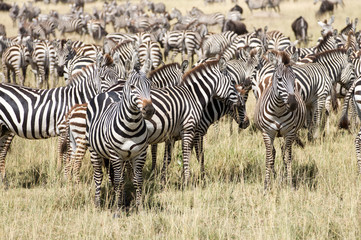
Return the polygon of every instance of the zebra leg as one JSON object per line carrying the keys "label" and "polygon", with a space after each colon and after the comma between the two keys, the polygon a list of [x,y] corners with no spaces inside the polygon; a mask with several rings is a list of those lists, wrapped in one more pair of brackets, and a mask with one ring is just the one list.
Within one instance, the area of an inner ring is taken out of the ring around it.
{"label": "zebra leg", "polygon": [[151,150],[152,162],[151,171],[156,171],[156,166],[157,150],[157,144],[152,144],[151,146]]}
{"label": "zebra leg", "polygon": [[81,139],[76,141],[76,150],[74,155],[74,159],[71,162],[74,164],[72,168],[73,168],[73,170],[75,181],[78,185],[80,182],[80,170],[82,162],[83,159],[87,149],[86,141],[85,139]]}
{"label": "zebra leg", "polygon": [[23,67],[22,68],[22,74],[20,80],[21,85],[24,85],[24,83],[26,79],[26,74],[27,66]]}
{"label": "zebra leg", "polygon": [[230,135],[234,134],[233,133],[233,123],[232,125],[233,121],[233,119],[228,113],[226,116],[228,119],[230,127]]}
{"label": "zebra leg", "polygon": [[194,141],[194,146],[196,154],[197,159],[200,164],[201,178],[203,180],[204,180],[205,174],[204,159],[203,142],[203,136],[197,136]]}
{"label": "zebra leg", "polygon": [[12,71],[12,75],[13,83],[16,84],[16,72],[14,71]]}
{"label": "zebra leg", "polygon": [[117,158],[118,159],[110,159],[110,163],[112,164],[114,172],[114,190],[116,194],[117,204],[117,211],[121,211],[123,209],[124,205],[125,194],[124,191],[124,175],[126,162],[121,159]]}
{"label": "zebra leg", "polygon": [[357,161],[358,166],[359,174],[361,174],[361,127],[356,137],[355,142],[356,153]]}
{"label": "zebra leg", "polygon": [[266,169],[264,187],[265,191],[269,189],[270,187],[270,176],[272,171],[273,173],[274,163],[274,155],[275,153],[273,145],[274,139],[274,137],[269,135],[268,133],[263,132],[263,137],[266,149]]}
{"label": "zebra leg", "polygon": [[95,205],[96,207],[100,207],[101,203],[100,198],[101,189],[101,185],[103,177],[102,164],[102,160],[101,158],[96,152],[90,151],[91,158],[91,162],[93,167],[93,176],[95,184]]}
{"label": "zebra leg", "polygon": [[193,139],[193,134],[189,134],[189,136],[185,135],[183,138],[182,144],[183,158],[183,165],[184,181],[185,185],[188,185],[190,178],[190,174],[189,161],[191,156],[191,152],[194,138]]}
{"label": "zebra leg", "polygon": [[285,150],[284,159],[284,163],[286,163],[286,170],[287,184],[290,186],[292,186],[292,144],[294,140],[294,134],[289,135],[285,136],[285,141],[284,146]]}
{"label": "zebra leg", "polygon": [[167,181],[167,170],[169,165],[171,161],[172,150],[174,145],[174,141],[170,140],[167,140],[165,143],[165,150],[163,160],[163,166],[161,176],[161,181],[164,185]]}
{"label": "zebra leg", "polygon": [[8,151],[15,134],[11,132],[7,132],[0,137],[0,179],[3,184],[4,184],[6,190],[8,188],[8,184],[6,178],[5,161],[6,155]]}
{"label": "zebra leg", "polygon": [[136,204],[137,210],[142,207],[142,196],[143,176],[143,167],[145,163],[146,157],[146,148],[145,151],[138,156],[134,161],[134,169],[133,167],[134,172],[133,183],[136,190]]}

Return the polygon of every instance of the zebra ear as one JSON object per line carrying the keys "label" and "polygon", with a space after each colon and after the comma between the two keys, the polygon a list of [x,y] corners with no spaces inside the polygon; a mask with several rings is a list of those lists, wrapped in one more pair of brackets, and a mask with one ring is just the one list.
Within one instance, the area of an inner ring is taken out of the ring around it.
{"label": "zebra ear", "polygon": [[181,70],[183,74],[186,70],[189,64],[188,60],[184,60],[181,65]]}
{"label": "zebra ear", "polygon": [[333,31],[333,36],[337,36],[338,32],[337,28],[336,30],[335,28]]}
{"label": "zebra ear", "polygon": [[100,53],[98,53],[96,57],[96,65],[97,67],[101,67],[102,61],[103,63],[103,55]]}
{"label": "zebra ear", "polygon": [[346,54],[347,52],[347,58],[348,62],[352,62],[352,55],[353,51],[352,48],[348,48]]}
{"label": "zebra ear", "polygon": [[334,23],[335,17],[333,14],[328,22],[328,25],[330,25]]}
{"label": "zebra ear", "polygon": [[72,40],[70,39],[68,39],[66,43],[67,48],[70,49],[72,46]]}
{"label": "zebra ear", "polygon": [[121,63],[120,58],[119,52],[115,52],[113,56],[113,60],[116,65],[117,63],[117,65]]}
{"label": "zebra ear", "polygon": [[141,70],[143,70],[141,71],[147,74],[149,71],[150,73],[150,71],[152,67],[152,61],[149,59],[147,59],[144,64]]}
{"label": "zebra ear", "polygon": [[291,61],[295,63],[298,61],[299,55],[298,51],[296,51],[292,54],[291,59]]}
{"label": "zebra ear", "polygon": [[346,17],[346,25],[350,24],[350,18],[348,17]]}
{"label": "zebra ear", "polygon": [[227,71],[227,66],[226,62],[224,58],[220,58],[219,62],[218,63],[219,68],[222,73],[225,74]]}

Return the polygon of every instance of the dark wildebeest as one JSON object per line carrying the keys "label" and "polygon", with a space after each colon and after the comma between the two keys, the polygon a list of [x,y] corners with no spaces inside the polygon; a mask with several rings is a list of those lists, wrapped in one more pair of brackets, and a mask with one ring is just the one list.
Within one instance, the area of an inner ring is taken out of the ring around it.
{"label": "dark wildebeest", "polygon": [[[316,17],[320,17],[328,12],[332,15],[336,5],[337,6],[340,3],[341,6],[344,6],[343,0],[322,0],[319,10],[316,13]],[[315,0],[314,3],[315,4],[320,0]]]}
{"label": "dark wildebeest", "polygon": [[297,40],[302,41],[306,46],[308,42],[307,32],[308,28],[308,24],[306,20],[301,16],[300,16],[292,23],[291,27],[294,33]]}
{"label": "dark wildebeest", "polygon": [[230,11],[237,11],[241,14],[243,14],[243,10],[242,7],[240,7],[237,3],[235,6],[230,9]]}
{"label": "dark wildebeest", "polygon": [[247,31],[246,26],[243,22],[240,21],[226,20],[223,26],[222,31],[223,32],[228,31],[232,31],[239,35],[241,35],[249,32]]}

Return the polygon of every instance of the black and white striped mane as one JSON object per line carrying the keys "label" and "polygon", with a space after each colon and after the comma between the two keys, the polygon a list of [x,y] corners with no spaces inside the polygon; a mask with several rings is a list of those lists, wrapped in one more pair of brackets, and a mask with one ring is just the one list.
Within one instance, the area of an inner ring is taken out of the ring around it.
{"label": "black and white striped mane", "polygon": [[148,74],[148,78],[150,78],[151,79],[155,74],[160,73],[165,70],[167,70],[171,68],[174,69],[172,68],[180,69],[180,64],[176,62],[168,64],[167,64],[160,67],[159,68],[152,71]]}
{"label": "black and white striped mane", "polygon": [[184,74],[182,78],[181,85],[185,83],[190,79],[192,79],[192,75],[193,76],[202,71],[213,67],[216,66],[218,67],[218,64],[219,60],[213,60],[215,61],[210,61],[204,62],[190,70]]}

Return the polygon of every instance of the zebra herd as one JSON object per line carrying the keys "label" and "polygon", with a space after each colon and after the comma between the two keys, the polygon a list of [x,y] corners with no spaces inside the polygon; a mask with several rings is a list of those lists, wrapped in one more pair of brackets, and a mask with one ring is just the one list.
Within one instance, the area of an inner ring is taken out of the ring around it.
{"label": "zebra herd", "polygon": [[[274,141],[276,137],[285,137],[282,153],[288,182],[292,182],[292,145],[294,141],[303,145],[297,131],[304,126],[308,129],[308,142],[315,140],[329,127],[328,117],[339,98],[346,96],[340,127],[348,127],[347,114],[351,99],[361,119],[360,93],[359,87],[361,83],[360,46],[360,32],[356,31],[357,20],[346,19],[346,27],[339,31],[333,29],[334,18],[317,22],[321,28],[321,35],[316,45],[302,48],[294,46],[288,37],[278,30],[269,31],[266,26],[240,35],[232,31],[208,33],[208,25],[225,23],[225,17],[221,14],[205,14],[195,7],[184,17],[177,8],[168,13],[160,6],[147,1],[147,5],[152,12],[154,18],[144,15],[141,5],[105,3],[100,13],[97,9],[92,16],[72,6],[73,13],[62,17],[51,11],[47,19],[68,17],[70,21],[61,21],[57,24],[60,34],[72,29],[84,35],[83,27],[90,25],[92,30],[96,19],[104,20],[101,31],[95,30],[89,35],[97,41],[103,38],[103,46],[70,39],[41,39],[42,34],[25,34],[21,30],[19,36],[11,38],[0,37],[3,73],[7,82],[0,85],[0,179],[6,187],[5,158],[14,136],[30,139],[41,139],[58,136],[58,166],[63,165],[65,177],[80,182],[79,172],[85,152],[89,149],[95,185],[95,204],[100,206],[100,192],[103,176],[103,165],[105,165],[115,190],[118,210],[124,208],[124,185],[125,171],[129,172],[136,190],[135,199],[136,206],[141,206],[142,198],[143,172],[148,146],[151,145],[152,170],[156,169],[157,145],[164,142],[165,148],[161,177],[162,183],[167,181],[167,168],[171,161],[174,141],[182,140],[183,184],[189,183],[191,174],[190,159],[193,147],[200,165],[201,177],[205,172],[203,139],[211,125],[227,114],[243,129],[250,125],[245,105],[250,91],[257,99],[254,118],[255,125],[262,133],[266,148],[266,158],[265,191],[271,187],[271,175],[274,171],[275,154]],[[127,16],[127,32],[110,33],[103,36],[107,22],[115,21],[122,16]],[[35,76],[37,88],[30,88],[26,74],[26,68],[29,64]],[[361,173],[361,129],[355,141],[358,162]],[[14,19],[25,22],[29,15],[25,17],[18,13]],[[169,28],[171,19],[178,19],[173,29]],[[66,86],[59,86],[59,77],[64,77]],[[175,62],[177,53],[181,53],[181,63]],[[164,64],[171,51],[170,63]],[[48,80],[53,77],[52,89]],[[323,127],[322,118],[327,122]],[[20,82],[16,86],[16,76]]]}

